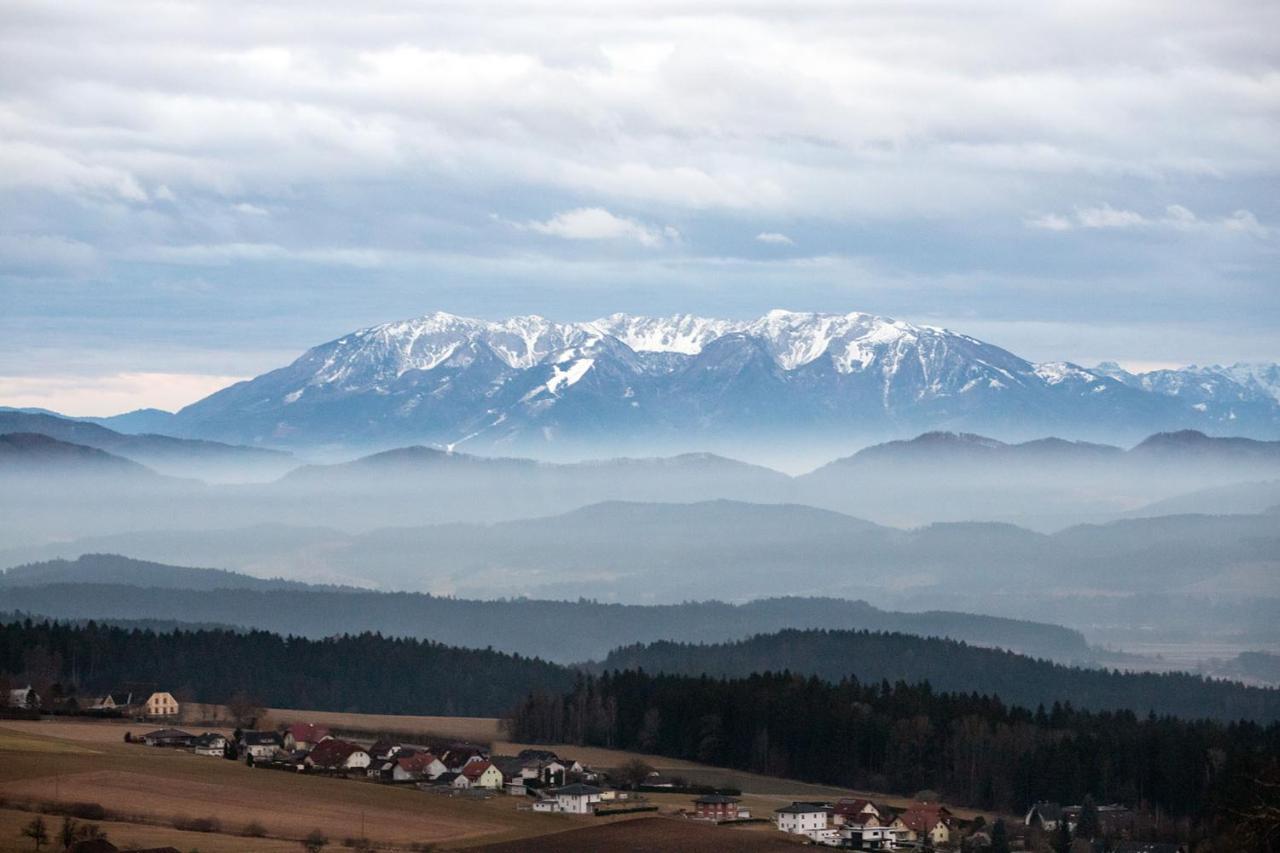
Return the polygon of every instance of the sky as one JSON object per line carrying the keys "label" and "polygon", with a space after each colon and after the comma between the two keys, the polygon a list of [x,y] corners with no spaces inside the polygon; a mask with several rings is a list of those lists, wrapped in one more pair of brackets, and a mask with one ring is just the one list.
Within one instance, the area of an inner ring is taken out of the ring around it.
{"label": "sky", "polygon": [[1036,360],[1117,361],[1131,367],[1280,359],[1280,3],[1268,2],[1105,2],[575,3],[97,2],[0,1],[0,406],[41,406],[80,415],[184,405],[232,381],[286,364],[309,347],[364,326],[441,310],[490,319],[529,312],[568,322],[615,312],[753,317],[770,310],[863,311],[957,329]]}

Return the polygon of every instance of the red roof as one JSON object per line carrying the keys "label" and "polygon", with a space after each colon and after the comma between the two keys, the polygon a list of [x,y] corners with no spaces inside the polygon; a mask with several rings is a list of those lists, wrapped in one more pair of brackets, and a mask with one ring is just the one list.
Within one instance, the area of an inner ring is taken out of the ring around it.
{"label": "red roof", "polygon": [[315,744],[324,738],[330,736],[330,730],[326,727],[311,723],[295,723],[288,726],[288,732],[296,742],[302,742]]}
{"label": "red roof", "polygon": [[473,781],[481,776],[493,764],[488,760],[469,763],[461,771],[464,776]]}
{"label": "red roof", "polygon": [[918,804],[913,806],[899,816],[905,825],[911,830],[918,833],[926,833],[933,829],[940,820],[944,822],[950,817],[950,813],[945,807],[938,805],[926,805]]}
{"label": "red roof", "polygon": [[344,765],[347,760],[352,754],[365,751],[355,744],[335,739],[329,739],[320,743],[309,753],[308,758],[312,764],[322,767],[339,767]]}
{"label": "red roof", "polygon": [[402,757],[396,759],[398,766],[405,771],[413,773],[419,772],[423,772],[436,760],[434,755],[428,752],[416,753],[410,756]]}
{"label": "red roof", "polygon": [[840,800],[835,804],[834,809],[835,814],[847,816],[856,815],[862,813],[869,806],[874,810],[878,812],[876,806],[869,800],[860,798],[854,799],[845,798]]}

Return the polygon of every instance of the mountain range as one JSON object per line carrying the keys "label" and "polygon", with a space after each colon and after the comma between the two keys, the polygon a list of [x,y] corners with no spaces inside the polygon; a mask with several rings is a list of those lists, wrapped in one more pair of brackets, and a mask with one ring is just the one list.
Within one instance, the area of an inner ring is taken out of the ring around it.
{"label": "mountain range", "polygon": [[410,443],[485,449],[601,448],[705,449],[715,442],[759,442],[800,436],[848,445],[929,429],[981,431],[1012,439],[1055,433],[1094,440],[1129,441],[1151,432],[1189,428],[1259,437],[1280,436],[1280,366],[1264,363],[1132,374],[1111,363],[1090,369],[1066,362],[1034,363],[997,346],[952,331],[860,313],[822,314],[773,311],[753,321],[733,321],[681,315],[656,319],[618,314],[583,323],[557,323],[532,315],[492,323],[442,313],[366,328],[314,347],[291,364],[216,392],[159,423],[152,413],[132,419],[167,434],[258,446],[293,447],[388,447]]}

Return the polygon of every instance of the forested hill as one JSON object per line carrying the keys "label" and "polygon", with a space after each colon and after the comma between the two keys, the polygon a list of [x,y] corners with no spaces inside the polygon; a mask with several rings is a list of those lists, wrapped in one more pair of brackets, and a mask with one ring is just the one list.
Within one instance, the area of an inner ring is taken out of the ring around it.
{"label": "forested hill", "polygon": [[633,645],[616,650],[594,667],[598,671],[640,669],[649,672],[738,678],[760,672],[789,672],[820,677],[833,683],[853,676],[863,683],[928,682],[935,690],[999,696],[1006,703],[1032,708],[1057,701],[1070,702],[1078,707],[1103,710],[1127,709],[1140,713],[1151,711],[1187,718],[1280,720],[1280,690],[1254,687],[1187,674],[1135,673],[1071,667],[1000,650],[976,647],[955,641],[889,633],[860,631],[786,630],[730,643],[704,645],[672,642]]}
{"label": "forested hill", "polygon": [[487,650],[460,649],[431,642],[369,634],[314,640],[255,631],[206,630],[144,631],[105,626],[23,621],[0,625],[0,675],[44,687],[57,682],[90,694],[117,689],[124,684],[150,683],[201,702],[221,703],[240,690],[267,706],[370,713],[482,716],[503,715],[531,690],[567,690],[578,676],[574,671],[541,660]]}

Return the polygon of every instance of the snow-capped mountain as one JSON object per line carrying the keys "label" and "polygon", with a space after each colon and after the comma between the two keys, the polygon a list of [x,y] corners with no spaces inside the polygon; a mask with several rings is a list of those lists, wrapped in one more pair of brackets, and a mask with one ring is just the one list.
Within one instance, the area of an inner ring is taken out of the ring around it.
{"label": "snow-capped mountain", "polygon": [[920,326],[863,313],[825,314],[772,311],[756,320],[738,321],[679,315],[662,319],[618,314],[587,322],[559,323],[531,315],[493,323],[441,313],[367,328],[313,348],[289,366],[225,389],[179,412],[173,424],[180,433],[201,437],[284,445],[429,443],[473,447],[575,442],[690,443],[736,436],[763,438],[803,435],[880,437],[923,429],[965,429],[1011,436],[1072,432],[1082,437],[1143,435],[1161,429],[1230,427],[1238,433],[1274,435],[1280,425],[1280,370],[1272,365],[1131,374],[1111,364],[1089,369],[1064,362],[1034,364],[996,346],[941,328]]}

